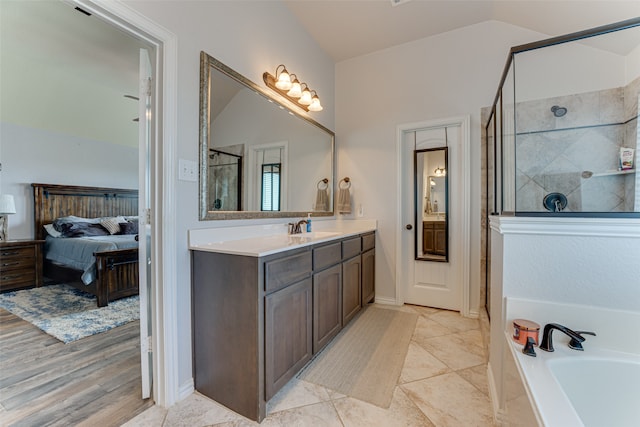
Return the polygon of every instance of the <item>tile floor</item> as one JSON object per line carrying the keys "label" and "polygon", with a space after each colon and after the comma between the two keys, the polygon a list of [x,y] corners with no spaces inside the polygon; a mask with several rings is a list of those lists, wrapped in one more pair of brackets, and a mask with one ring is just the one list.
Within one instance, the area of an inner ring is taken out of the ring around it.
{"label": "tile floor", "polygon": [[[378,307],[416,312],[419,316],[400,377],[390,407],[385,409],[340,394],[328,389],[295,378],[276,395],[267,405],[267,418],[259,425],[264,427],[281,426],[334,426],[338,427],[375,426],[466,426],[491,427],[496,426],[488,393],[487,378],[487,356],[483,343],[479,320],[464,318],[455,312],[416,306],[395,307],[380,305]],[[154,406],[127,423],[125,427],[224,426],[257,426],[258,424],[237,414],[196,392],[167,410]]]}

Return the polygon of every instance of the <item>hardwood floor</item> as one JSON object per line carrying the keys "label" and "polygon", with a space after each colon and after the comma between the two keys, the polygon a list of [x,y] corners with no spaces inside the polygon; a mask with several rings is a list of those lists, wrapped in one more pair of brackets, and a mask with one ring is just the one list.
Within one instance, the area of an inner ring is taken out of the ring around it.
{"label": "hardwood floor", "polygon": [[141,400],[141,392],[139,322],[135,321],[103,333],[65,344],[46,334],[36,327],[5,310],[0,308],[0,426],[119,426],[154,404],[151,399]]}

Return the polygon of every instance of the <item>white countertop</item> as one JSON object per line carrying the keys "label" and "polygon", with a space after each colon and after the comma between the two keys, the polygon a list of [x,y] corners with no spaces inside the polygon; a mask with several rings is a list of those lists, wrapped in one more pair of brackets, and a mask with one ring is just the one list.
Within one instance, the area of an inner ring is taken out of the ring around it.
{"label": "white countertop", "polygon": [[326,221],[312,220],[312,232],[291,235],[287,234],[286,223],[278,224],[214,228],[189,230],[189,249],[194,250],[260,257],[280,252],[357,235],[368,232],[376,231],[376,220],[332,220]]}

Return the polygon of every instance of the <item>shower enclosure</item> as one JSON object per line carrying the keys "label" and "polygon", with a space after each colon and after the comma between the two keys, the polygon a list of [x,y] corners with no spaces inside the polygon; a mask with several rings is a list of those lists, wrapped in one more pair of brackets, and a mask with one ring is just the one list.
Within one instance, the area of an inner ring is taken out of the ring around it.
{"label": "shower enclosure", "polygon": [[624,22],[512,48],[509,55],[498,91],[486,125],[487,187],[487,212],[500,215],[545,216],[640,216],[640,177],[636,172],[638,153],[638,99],[640,92],[640,17]]}
{"label": "shower enclosure", "polygon": [[208,198],[211,202],[211,206],[207,208],[211,211],[238,211],[242,210],[242,176],[243,158],[242,156],[213,149],[209,149],[208,174],[209,179],[208,192],[209,190]]}
{"label": "shower enclosure", "polygon": [[483,109],[483,157],[482,256],[481,265],[486,306],[489,314],[491,265],[489,215],[505,215],[545,217],[640,217],[640,175],[636,173],[639,156],[638,108],[640,92],[640,17],[622,22],[515,47],[510,50],[493,104],[490,108]]}

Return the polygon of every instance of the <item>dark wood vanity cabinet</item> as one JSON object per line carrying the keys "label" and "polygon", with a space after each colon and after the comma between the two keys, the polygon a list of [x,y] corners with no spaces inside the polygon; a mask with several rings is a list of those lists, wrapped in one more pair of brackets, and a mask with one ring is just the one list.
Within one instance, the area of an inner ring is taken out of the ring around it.
{"label": "dark wood vanity cabinet", "polygon": [[427,254],[442,255],[446,255],[446,223],[443,221],[423,221],[423,253]]}
{"label": "dark wood vanity cabinet", "polygon": [[373,299],[374,287],[374,232],[363,235],[295,249],[263,257],[254,257],[193,250],[192,259],[193,370],[196,390],[250,419],[261,421],[266,415],[266,402],[305,366],[311,357],[329,343],[358,312],[362,306]]}

